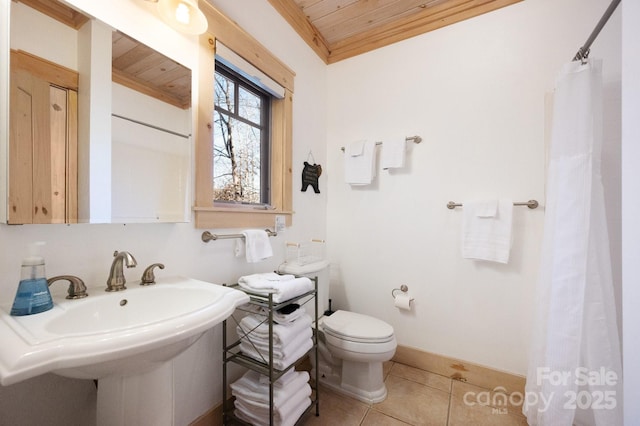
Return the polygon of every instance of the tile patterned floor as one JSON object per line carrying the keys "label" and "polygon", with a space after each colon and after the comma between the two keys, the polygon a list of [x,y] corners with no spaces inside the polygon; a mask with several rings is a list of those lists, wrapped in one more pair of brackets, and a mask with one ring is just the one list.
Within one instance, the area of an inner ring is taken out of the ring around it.
{"label": "tile patterned floor", "polygon": [[[306,426],[401,426],[405,425],[450,426],[526,426],[527,422],[520,412],[520,407],[500,405],[504,398],[493,398],[494,393],[482,388],[398,363],[387,362],[384,371],[388,395],[385,401],[377,404],[369,405],[323,388],[320,400],[320,416],[316,418],[313,413],[307,414],[302,424]],[[472,392],[466,399],[470,404],[465,402],[465,396],[468,392]],[[488,405],[492,401],[497,402],[494,407]],[[477,398],[476,394],[487,396]]]}

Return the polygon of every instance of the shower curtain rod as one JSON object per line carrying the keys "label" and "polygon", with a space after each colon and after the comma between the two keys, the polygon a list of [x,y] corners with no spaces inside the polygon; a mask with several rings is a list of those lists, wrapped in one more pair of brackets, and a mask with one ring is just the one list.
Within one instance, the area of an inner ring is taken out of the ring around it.
{"label": "shower curtain rod", "polygon": [[578,51],[572,60],[575,61],[586,59],[588,58],[590,46],[597,37],[602,29],[621,1],[622,0],[613,0],[599,21],[584,45],[580,47]]}

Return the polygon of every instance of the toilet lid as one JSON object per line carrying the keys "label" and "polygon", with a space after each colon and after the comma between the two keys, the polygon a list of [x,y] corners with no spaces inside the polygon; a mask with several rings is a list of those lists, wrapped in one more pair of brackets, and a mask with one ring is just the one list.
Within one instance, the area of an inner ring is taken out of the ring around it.
{"label": "toilet lid", "polygon": [[393,337],[394,331],[390,325],[383,321],[369,316],[351,312],[338,310],[331,315],[323,317],[324,330],[340,338],[347,340],[365,341],[374,342],[382,342],[387,341]]}

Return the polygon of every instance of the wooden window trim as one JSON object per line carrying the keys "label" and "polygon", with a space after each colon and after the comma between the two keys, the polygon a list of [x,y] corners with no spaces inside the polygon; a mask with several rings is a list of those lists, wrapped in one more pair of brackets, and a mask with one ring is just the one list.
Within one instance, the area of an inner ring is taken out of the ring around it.
{"label": "wooden window trim", "polygon": [[[199,95],[198,99],[195,156],[195,192],[194,211],[196,228],[222,228],[273,227],[275,223],[275,216],[284,215],[288,227],[292,223],[292,140],[293,86],[295,73],[279,60],[256,40],[207,2],[202,2],[201,7],[207,18],[209,25],[209,31],[200,37],[199,60]],[[283,99],[272,99],[271,145],[271,204],[274,210],[258,210],[252,207],[216,207],[213,202],[213,181],[212,176],[213,154],[212,142],[213,134],[213,111],[214,107],[213,90],[215,45],[216,39],[285,88],[285,95]]]}

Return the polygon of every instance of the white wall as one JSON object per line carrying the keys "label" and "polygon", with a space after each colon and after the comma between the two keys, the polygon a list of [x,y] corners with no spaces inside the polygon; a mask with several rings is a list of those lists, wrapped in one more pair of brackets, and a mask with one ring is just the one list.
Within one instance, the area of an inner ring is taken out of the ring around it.
{"label": "white wall", "polygon": [[[545,94],[553,89],[555,75],[586,39],[606,7],[609,0],[540,0],[523,2],[329,66],[327,115],[329,193],[327,231],[333,278],[331,291],[336,308],[345,308],[382,318],[394,326],[399,344],[525,375],[544,214],[544,162]],[[447,210],[446,202],[501,197],[522,201],[537,199],[543,206],[534,211],[523,207],[514,208],[514,241],[508,266],[461,259],[460,236],[462,209]],[[341,146],[362,138],[380,141],[416,134],[424,138],[420,145],[410,144],[407,169],[389,172],[378,169],[379,176],[371,187],[351,188],[344,183]],[[605,164],[605,185],[612,188],[610,222],[619,226],[619,166],[620,14],[619,10],[592,48],[592,57],[604,58],[606,102],[619,105],[605,120],[612,166]],[[395,310],[390,291],[405,283],[416,302],[411,312]],[[613,230],[619,246],[620,231]],[[620,250],[616,247],[618,274]]]}
{"label": "white wall", "polygon": [[[200,241],[201,230],[195,230],[193,224],[81,225],[46,225],[0,226],[0,300],[12,300],[19,280],[20,263],[29,242],[40,240],[48,242],[44,250],[48,275],[71,274],[81,276],[89,286],[98,286],[100,292],[105,285],[114,250],[128,250],[136,257],[140,267],[126,271],[127,280],[138,280],[145,266],[153,262],[163,262],[167,267],[157,273],[167,275],[180,274],[217,283],[234,282],[242,274],[272,270],[284,259],[285,241],[298,241],[325,237],[326,177],[320,177],[321,194],[301,193],[298,185],[303,163],[311,149],[317,163],[325,164],[325,106],[326,67],[264,0],[220,0],[213,3],[249,32],[296,72],[294,103],[294,214],[293,225],[282,235],[272,239],[275,255],[272,259],[261,264],[249,264],[233,256],[234,240],[223,240],[206,244]],[[0,425],[46,425],[91,424],[95,407],[95,389],[92,381],[73,380],[48,375],[6,387],[0,387]],[[221,329],[219,325],[204,336],[199,342],[178,358],[176,367],[178,379],[177,424],[187,424],[221,401]],[[154,5],[144,1],[112,0],[103,3],[87,0],[74,0],[69,2],[79,6],[132,36],[191,68],[195,68],[195,40],[175,33],[149,14]],[[3,9],[11,0],[1,0]],[[230,230],[214,230],[223,234]]]}

